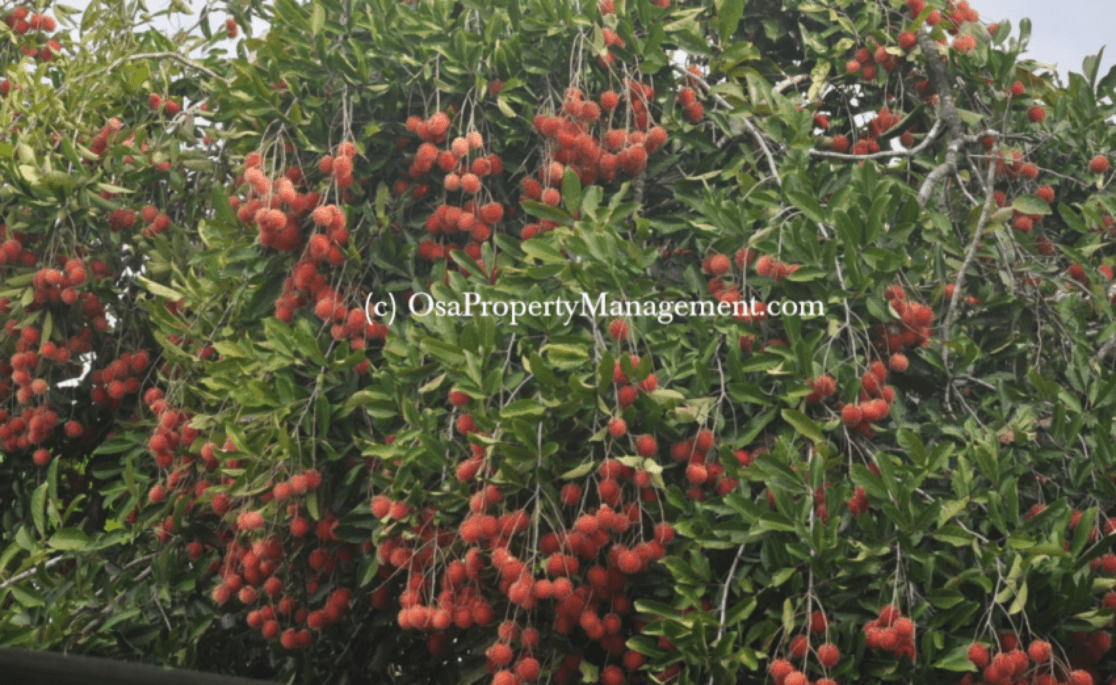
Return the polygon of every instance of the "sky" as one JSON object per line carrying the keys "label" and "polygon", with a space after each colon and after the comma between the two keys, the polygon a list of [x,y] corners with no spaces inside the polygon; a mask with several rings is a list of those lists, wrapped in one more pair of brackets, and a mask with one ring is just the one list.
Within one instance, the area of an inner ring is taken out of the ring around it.
{"label": "sky", "polygon": [[[1024,56],[1045,63],[1057,64],[1058,70],[1063,76],[1070,71],[1081,73],[1083,60],[1086,56],[1097,53],[1113,36],[1112,26],[1116,24],[1116,4],[1109,0],[970,0],[970,4],[981,13],[982,19],[991,22],[1006,18],[1012,20],[1013,36],[1018,36],[1019,20],[1026,16],[1031,19],[1033,27],[1028,51]],[[1116,57],[1116,45],[1110,45],[1101,61],[1099,75],[1103,76],[1113,64]]]}

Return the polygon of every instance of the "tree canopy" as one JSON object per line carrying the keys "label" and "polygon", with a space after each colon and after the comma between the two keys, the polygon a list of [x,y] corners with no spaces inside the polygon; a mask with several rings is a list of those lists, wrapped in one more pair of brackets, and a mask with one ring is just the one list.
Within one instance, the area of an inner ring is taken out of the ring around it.
{"label": "tree canopy", "polygon": [[[207,3],[191,28],[170,36],[146,27],[143,2],[94,0],[83,14],[53,2],[0,8],[0,628],[0,643],[301,683],[671,683],[1088,685],[1115,677],[1110,634],[1116,602],[1116,487],[1112,192],[1116,71],[1100,74],[1098,54],[1063,81],[1025,56],[1031,23],[990,22],[966,1],[912,0],[333,0]],[[614,302],[624,310],[566,312],[530,304]],[[444,316],[408,310],[410,301],[445,305]]]}

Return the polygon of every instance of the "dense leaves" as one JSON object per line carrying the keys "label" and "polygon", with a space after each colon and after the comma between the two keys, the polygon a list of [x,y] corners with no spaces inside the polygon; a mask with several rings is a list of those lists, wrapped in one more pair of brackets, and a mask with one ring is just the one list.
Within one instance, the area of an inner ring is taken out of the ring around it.
{"label": "dense leaves", "polygon": [[[0,320],[0,644],[95,654],[295,682],[567,683],[832,682],[1098,683],[1115,675],[1108,649],[1116,592],[1113,375],[1111,129],[1115,80],[1093,56],[1065,84],[1024,57],[1031,24],[990,23],[966,2],[574,1],[282,1],[205,7],[196,26],[174,37],[143,29],[138,6],[98,1],[81,16],[62,6],[4,9],[0,37]],[[252,36],[252,16],[270,28]]]}

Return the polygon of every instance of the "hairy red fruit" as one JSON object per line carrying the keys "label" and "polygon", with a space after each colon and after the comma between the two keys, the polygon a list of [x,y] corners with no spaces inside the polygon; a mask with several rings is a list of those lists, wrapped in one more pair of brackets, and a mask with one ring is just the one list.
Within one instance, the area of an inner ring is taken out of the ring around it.
{"label": "hairy red fruit", "polygon": [[614,438],[619,438],[626,434],[627,430],[626,422],[621,417],[613,417],[608,424],[608,433]]}
{"label": "hairy red fruit", "polygon": [[982,669],[988,666],[990,662],[990,657],[987,649],[983,644],[975,643],[969,647],[967,654],[969,660],[978,668]]}
{"label": "hairy red fruit", "polygon": [[796,635],[791,641],[789,645],[789,654],[796,659],[802,659],[807,653],[809,649],[809,641],[806,635]]}
{"label": "hairy red fruit", "polygon": [[626,678],[623,671],[617,666],[613,665],[609,665],[601,671],[601,682],[604,685],[621,685],[625,682]]}
{"label": "hairy red fruit", "polygon": [[511,661],[513,657],[513,651],[508,645],[501,643],[495,643],[487,650],[486,655],[496,667],[502,667],[508,665]]}
{"label": "hairy red fruit", "polygon": [[1042,640],[1033,640],[1028,647],[1027,652],[1028,657],[1033,661],[1040,664],[1045,663],[1050,660],[1051,654],[1051,647],[1050,643]]}
{"label": "hairy red fruit", "polygon": [[840,657],[840,651],[838,647],[830,643],[826,643],[818,647],[817,654],[820,662],[825,668],[830,669],[838,664]]}
{"label": "hairy red fruit", "polygon": [[842,421],[846,426],[853,427],[860,423],[863,418],[861,408],[857,405],[853,405],[846,405],[842,408],[841,417]]}
{"label": "hairy red fruit", "polygon": [[623,340],[628,338],[629,334],[629,329],[627,323],[621,319],[614,319],[609,323],[608,330],[610,337],[616,340]]}
{"label": "hairy red fruit", "polygon": [[1103,155],[1096,155],[1089,163],[1089,171],[1096,174],[1106,173],[1109,169],[1109,161],[1107,157]]}
{"label": "hairy red fruit", "polygon": [[517,662],[514,668],[514,673],[520,680],[529,682],[538,678],[540,674],[541,670],[540,662],[536,659],[532,657],[524,657]]}
{"label": "hairy red fruit", "polygon": [[720,254],[716,254],[709,257],[706,261],[704,265],[706,273],[719,276],[729,272],[732,267],[731,261],[726,255]]}
{"label": "hairy red fruit", "polygon": [[1068,678],[1068,685],[1094,685],[1094,680],[1091,674],[1087,671],[1078,669],[1069,673]]}

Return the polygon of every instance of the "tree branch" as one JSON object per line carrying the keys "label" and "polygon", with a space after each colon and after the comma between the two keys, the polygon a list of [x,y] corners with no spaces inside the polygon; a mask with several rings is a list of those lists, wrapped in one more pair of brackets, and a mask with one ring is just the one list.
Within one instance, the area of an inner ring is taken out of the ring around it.
{"label": "tree branch", "polygon": [[[16,575],[0,584],[0,590],[7,588],[25,579],[34,575],[38,572],[38,564],[36,566]],[[66,560],[69,557],[63,556],[59,556],[46,561],[43,566],[43,570],[47,570]]]}
{"label": "tree branch", "polygon": [[808,150],[811,156],[849,161],[861,161],[873,159],[904,157],[913,157],[924,151],[935,141],[942,129],[942,119],[937,119],[923,141],[913,148],[897,150],[890,150],[862,155],[846,154],[814,149]]}
{"label": "tree branch", "polygon": [[809,80],[809,75],[805,74],[798,74],[793,76],[790,76],[776,83],[773,87],[773,91],[781,94],[785,90],[790,87]]}
{"label": "tree branch", "polygon": [[918,193],[919,207],[926,207],[937,185],[956,170],[960,145],[964,138],[963,126],[952,96],[952,85],[936,44],[925,30],[920,30],[917,36],[919,47],[924,56],[931,86],[938,96],[940,104],[938,114],[939,120],[944,124],[952,141],[946,150],[945,160],[927,175]]}
{"label": "tree branch", "polygon": [[[949,341],[951,327],[961,295],[962,288],[967,270],[974,260],[982,236],[990,215],[994,199],[994,193],[988,192],[986,197],[974,236],[953,284],[954,288],[948,307],[941,337],[942,347],[942,360],[948,377],[948,384],[947,388],[952,386],[952,375],[949,370],[949,347],[945,344]],[[987,173],[987,187],[991,188],[994,182],[996,163],[996,156],[999,146],[998,142],[994,145]]]}

